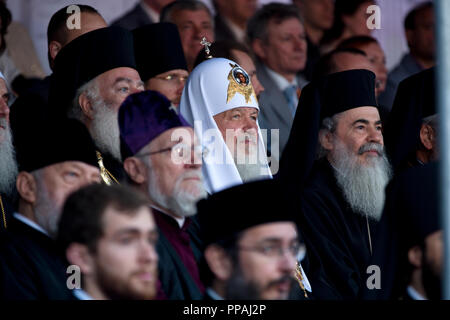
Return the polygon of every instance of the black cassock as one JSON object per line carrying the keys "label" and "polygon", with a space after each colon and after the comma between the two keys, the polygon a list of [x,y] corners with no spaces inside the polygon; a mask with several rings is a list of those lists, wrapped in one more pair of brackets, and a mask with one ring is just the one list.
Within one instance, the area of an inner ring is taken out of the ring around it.
{"label": "black cassock", "polygon": [[8,231],[0,233],[0,300],[26,300],[31,299],[48,300],[57,300],[73,299],[66,285],[67,278],[66,269],[67,267],[59,253],[53,240],[43,233],[27,225],[15,218],[9,220]]}
{"label": "black cassock", "polygon": [[[167,231],[162,229],[158,224],[159,233],[159,237],[157,245],[157,250],[159,258],[158,264],[159,274],[159,280],[160,280],[164,298],[171,300],[199,300],[203,299],[203,293],[183,262],[180,256],[171,243],[166,233]],[[187,230],[190,240],[190,247],[198,266],[202,256],[202,243],[199,237],[199,228],[197,223],[195,217],[188,217],[191,222]],[[153,211],[162,218],[173,220],[173,223],[177,223],[171,217],[166,217],[164,213],[159,212],[153,208]]]}
{"label": "black cassock", "polygon": [[[366,218],[359,214],[352,211],[345,199],[337,184],[332,168],[326,158],[315,162],[313,169],[302,193],[300,204],[301,211],[298,224],[307,248],[307,260],[303,266],[311,284],[313,295],[316,299],[357,299],[361,293],[361,288],[365,285],[367,276],[366,272],[367,264],[370,258],[370,249],[367,222]],[[374,223],[369,220],[369,227],[373,235],[374,229]]]}

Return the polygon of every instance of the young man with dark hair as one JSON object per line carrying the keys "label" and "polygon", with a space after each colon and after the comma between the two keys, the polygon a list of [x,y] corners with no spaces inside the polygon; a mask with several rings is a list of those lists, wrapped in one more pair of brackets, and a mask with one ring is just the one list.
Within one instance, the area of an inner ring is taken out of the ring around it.
{"label": "young man with dark hair", "polygon": [[65,203],[59,226],[58,243],[64,251],[70,264],[79,266],[82,276],[82,287],[74,290],[73,293],[79,300],[94,299],[153,299],[156,293],[158,256],[155,249],[158,233],[146,197],[128,188],[119,186],[108,186],[97,184],[81,189],[70,196]]}

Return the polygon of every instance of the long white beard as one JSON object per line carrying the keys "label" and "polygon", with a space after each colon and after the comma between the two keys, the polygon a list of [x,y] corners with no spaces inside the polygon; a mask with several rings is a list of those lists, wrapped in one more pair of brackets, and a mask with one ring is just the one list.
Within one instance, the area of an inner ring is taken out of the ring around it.
{"label": "long white beard", "polygon": [[99,151],[108,153],[121,162],[120,143],[120,132],[118,122],[118,114],[109,105],[99,98],[95,99],[93,107],[95,111],[95,115],[92,124],[90,132],[96,146],[101,150]]}
{"label": "long white beard", "polygon": [[357,156],[340,141],[336,141],[336,148],[332,156],[334,169],[337,182],[343,193],[345,198],[354,212],[361,214],[379,222],[381,217],[385,200],[385,188],[391,178],[392,170],[382,146],[378,144],[367,144],[363,146],[378,150],[382,156],[369,158],[370,164],[366,165],[360,163]]}
{"label": "long white beard", "polygon": [[[258,146],[257,135],[248,133],[244,133],[237,136],[237,147],[233,155],[234,161],[239,174],[243,182],[247,182],[265,178],[267,176],[261,174],[262,165],[259,161],[258,154]],[[245,140],[249,140],[251,142],[248,146],[248,155],[245,151]]]}
{"label": "long white beard", "polygon": [[6,129],[0,129],[0,193],[7,195],[10,195],[14,188],[15,183],[18,172],[18,169],[15,157],[15,153],[14,148],[12,142],[12,136],[11,131],[6,119],[2,118],[0,121],[0,125]]}
{"label": "long white beard", "polygon": [[[160,177],[151,167],[149,170],[149,196],[155,204],[172,211],[179,216],[184,217],[195,215],[197,211],[196,204],[199,200],[206,197],[207,195],[203,185],[203,178],[201,170],[186,172],[177,178],[172,195],[164,195],[159,187],[160,183]],[[181,183],[188,177],[199,177],[199,181],[191,180],[189,190],[181,187]]]}

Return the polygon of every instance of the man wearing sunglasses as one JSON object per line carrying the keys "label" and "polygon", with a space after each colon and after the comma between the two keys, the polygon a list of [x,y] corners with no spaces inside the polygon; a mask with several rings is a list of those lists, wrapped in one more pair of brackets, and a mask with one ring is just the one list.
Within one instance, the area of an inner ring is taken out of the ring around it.
{"label": "man wearing sunglasses", "polygon": [[119,109],[119,124],[121,136],[121,151],[125,170],[129,177],[130,184],[148,196],[160,236],[157,248],[159,259],[159,278],[161,285],[158,298],[166,297],[170,299],[202,299],[204,287],[201,281],[197,264],[201,256],[200,241],[196,232],[196,225],[192,217],[196,212],[196,202],[206,196],[201,169],[201,161],[204,151],[196,146],[193,129],[171,108],[171,103],[162,95],[154,91],[145,91],[128,97]]}

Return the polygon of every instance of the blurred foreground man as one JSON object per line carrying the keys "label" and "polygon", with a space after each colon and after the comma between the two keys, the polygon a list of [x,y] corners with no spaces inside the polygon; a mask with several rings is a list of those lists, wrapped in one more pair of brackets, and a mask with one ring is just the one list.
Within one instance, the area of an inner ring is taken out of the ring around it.
{"label": "blurred foreground man", "polygon": [[133,190],[119,186],[108,186],[97,184],[81,189],[70,196],[65,204],[59,225],[58,242],[63,249],[70,264],[78,266],[82,274],[81,288],[73,290],[75,297],[80,300],[129,299],[153,299],[156,294],[158,256],[155,248],[158,236],[154,220],[146,198]]}

